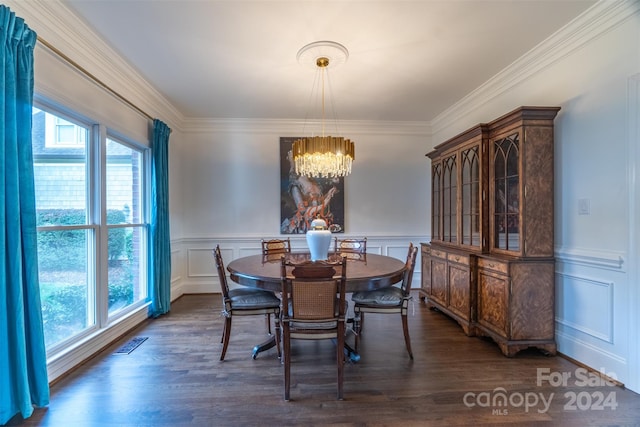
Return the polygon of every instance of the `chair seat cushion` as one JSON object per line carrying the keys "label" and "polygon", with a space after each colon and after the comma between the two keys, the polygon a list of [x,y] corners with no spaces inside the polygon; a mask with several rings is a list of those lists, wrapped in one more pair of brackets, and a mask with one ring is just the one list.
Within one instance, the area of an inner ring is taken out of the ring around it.
{"label": "chair seat cushion", "polygon": [[329,330],[337,328],[337,321],[317,322],[297,322],[293,321],[295,322],[290,322],[290,327],[293,329],[319,330]]}
{"label": "chair seat cushion", "polygon": [[400,305],[404,297],[401,289],[394,286],[392,287],[383,288],[370,291],[362,291],[353,293],[352,300],[355,304],[389,306]]}
{"label": "chair seat cushion", "polygon": [[238,288],[229,290],[229,296],[231,300],[231,304],[234,309],[247,309],[251,308],[255,309],[266,308],[274,308],[280,306],[280,300],[273,292],[254,288]]}
{"label": "chair seat cushion", "polygon": [[[324,322],[314,321],[305,322],[299,321],[290,321],[290,327],[298,329],[316,330],[320,330],[335,329],[337,326],[337,321],[328,321]],[[288,311],[288,317],[293,320],[293,308],[290,300]],[[345,310],[344,308],[345,313],[348,312],[348,301],[345,300]],[[336,306],[336,316],[338,316],[338,310]]]}

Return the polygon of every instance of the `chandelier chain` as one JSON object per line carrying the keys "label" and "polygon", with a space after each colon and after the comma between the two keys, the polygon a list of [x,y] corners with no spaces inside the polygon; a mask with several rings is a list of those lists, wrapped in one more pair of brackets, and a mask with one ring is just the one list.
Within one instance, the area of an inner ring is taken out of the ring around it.
{"label": "chandelier chain", "polygon": [[[350,174],[353,161],[355,157],[354,143],[348,139],[341,137],[334,137],[325,135],[325,122],[326,116],[325,93],[325,74],[331,62],[330,55],[317,55],[315,63],[317,69],[321,74],[321,136],[315,136],[300,138],[293,142],[292,152],[296,173],[304,176],[316,178],[329,178],[342,177]],[[298,54],[298,59],[306,58],[311,49],[326,48],[338,53],[345,59],[349,55],[345,47],[334,42],[316,42],[303,47]]]}

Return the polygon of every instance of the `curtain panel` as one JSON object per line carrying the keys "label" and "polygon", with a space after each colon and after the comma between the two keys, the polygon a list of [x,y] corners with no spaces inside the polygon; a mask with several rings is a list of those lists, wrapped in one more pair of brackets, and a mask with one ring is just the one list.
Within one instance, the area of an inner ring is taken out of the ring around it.
{"label": "curtain panel", "polygon": [[0,76],[0,89],[2,96],[0,103],[0,186],[0,242],[0,424],[4,424],[18,413],[24,418],[31,416],[35,406],[41,407],[49,404],[49,391],[38,274],[36,214],[32,146],[31,138],[34,77],[34,49],[37,38],[36,33],[4,5],[0,5],[0,62],[3,66]]}
{"label": "curtain panel", "polygon": [[171,271],[171,260],[169,214],[169,178],[168,151],[170,128],[160,120],[154,118],[152,139],[151,206],[150,242],[151,242],[149,266],[150,294],[151,298],[150,315],[155,318],[170,311]]}

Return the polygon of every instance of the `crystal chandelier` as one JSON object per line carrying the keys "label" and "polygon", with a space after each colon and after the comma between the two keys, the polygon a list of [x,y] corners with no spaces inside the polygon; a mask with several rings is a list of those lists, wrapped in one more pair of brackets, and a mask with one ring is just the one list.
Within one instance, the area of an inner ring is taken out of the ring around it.
{"label": "crystal chandelier", "polygon": [[296,173],[304,176],[318,178],[330,178],[347,176],[351,173],[352,163],[355,157],[354,143],[348,139],[341,137],[325,136],[325,79],[328,68],[345,62],[348,57],[348,51],[343,45],[328,41],[322,41],[309,44],[300,49],[297,56],[299,63],[313,63],[321,75],[322,87],[322,136],[303,137],[293,142],[292,152]]}

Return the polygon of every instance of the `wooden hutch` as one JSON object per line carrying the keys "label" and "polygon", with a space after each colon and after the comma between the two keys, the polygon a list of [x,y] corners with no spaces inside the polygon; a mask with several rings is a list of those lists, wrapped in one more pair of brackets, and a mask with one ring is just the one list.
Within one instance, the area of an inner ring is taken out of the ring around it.
{"label": "wooden hutch", "polygon": [[554,119],[560,107],[521,107],[489,123],[478,125],[437,146],[427,156],[431,159],[432,179],[432,241],[421,244],[422,274],[420,296],[430,306],[455,319],[467,335],[488,336],[495,341],[506,356],[512,356],[522,349],[536,347],[550,354],[556,354],[554,311],[555,282],[553,189],[554,165]]}

